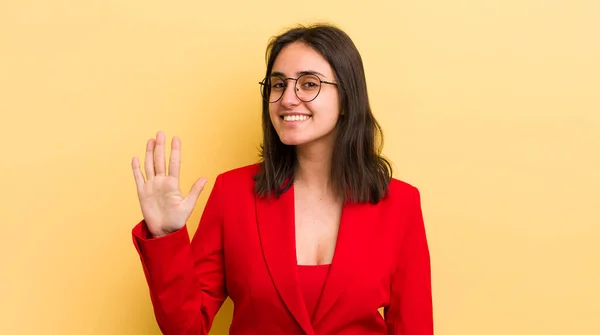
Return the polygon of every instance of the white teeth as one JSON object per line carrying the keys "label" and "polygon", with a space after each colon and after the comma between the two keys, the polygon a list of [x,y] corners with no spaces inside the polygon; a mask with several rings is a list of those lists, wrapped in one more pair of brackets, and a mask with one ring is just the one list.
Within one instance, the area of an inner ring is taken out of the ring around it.
{"label": "white teeth", "polygon": [[307,120],[310,116],[304,115],[288,115],[283,117],[283,119],[286,121],[303,121]]}

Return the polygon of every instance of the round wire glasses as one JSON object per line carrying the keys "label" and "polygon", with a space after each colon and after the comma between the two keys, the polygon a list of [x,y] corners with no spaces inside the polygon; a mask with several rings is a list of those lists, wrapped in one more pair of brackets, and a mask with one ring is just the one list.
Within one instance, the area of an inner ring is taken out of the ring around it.
{"label": "round wire glasses", "polygon": [[305,73],[296,78],[286,78],[280,75],[272,75],[259,82],[261,86],[261,94],[263,99],[271,103],[275,103],[281,99],[290,80],[295,81],[295,89],[294,91],[298,99],[304,102],[309,102],[314,100],[319,94],[321,90],[322,84],[327,84],[337,86],[337,83],[321,80],[317,75],[310,73]]}

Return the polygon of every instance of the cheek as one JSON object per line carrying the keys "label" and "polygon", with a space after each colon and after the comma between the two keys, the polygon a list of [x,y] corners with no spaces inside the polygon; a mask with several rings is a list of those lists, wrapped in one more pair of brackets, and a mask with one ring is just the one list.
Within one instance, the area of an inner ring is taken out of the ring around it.
{"label": "cheek", "polygon": [[269,108],[269,117],[272,123],[273,122],[276,120],[277,116],[276,117],[277,111],[275,107],[271,106]]}
{"label": "cheek", "polygon": [[338,97],[337,94],[333,94],[332,92],[326,92],[329,94],[324,94],[321,100],[315,101],[317,110],[322,112],[320,113],[328,119],[333,119],[337,120],[340,113]]}
{"label": "cheek", "polygon": [[335,125],[336,124],[340,114],[339,108],[337,103],[332,103],[328,102],[326,103],[317,104],[311,107],[314,116],[316,120],[319,120],[329,126]]}

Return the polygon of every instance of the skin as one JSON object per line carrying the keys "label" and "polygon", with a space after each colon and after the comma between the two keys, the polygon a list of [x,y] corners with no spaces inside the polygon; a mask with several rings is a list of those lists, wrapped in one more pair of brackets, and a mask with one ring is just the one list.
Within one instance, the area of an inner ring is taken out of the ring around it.
{"label": "skin", "polygon": [[[279,101],[270,105],[269,112],[274,127],[283,143],[289,145],[295,145],[298,161],[294,185],[295,199],[295,212],[296,252],[298,265],[307,265],[330,264],[334,255],[342,209],[342,204],[334,195],[329,182],[329,176],[333,146],[337,130],[336,125],[340,114],[337,88],[332,85],[323,84],[318,97],[310,102],[302,102],[293,91],[293,81],[288,81],[289,85]],[[301,71],[315,71],[322,80],[335,82],[333,72],[328,62],[316,51],[303,43],[295,42],[283,48],[274,63],[273,72],[280,72],[286,77],[296,78]],[[289,114],[311,115],[307,120],[291,122],[283,120],[281,116]]]}

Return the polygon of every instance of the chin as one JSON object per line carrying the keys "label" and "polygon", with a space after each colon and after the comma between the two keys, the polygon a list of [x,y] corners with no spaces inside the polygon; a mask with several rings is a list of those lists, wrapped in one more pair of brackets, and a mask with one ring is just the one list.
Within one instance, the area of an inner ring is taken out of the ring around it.
{"label": "chin", "polygon": [[290,146],[296,146],[304,144],[308,142],[308,141],[295,138],[292,138],[280,137],[280,141],[284,144]]}
{"label": "chin", "polygon": [[298,136],[302,134],[295,133],[297,134],[289,133],[290,132],[286,133],[282,133],[278,134],[281,142],[286,145],[295,146],[302,145],[311,142],[313,139],[306,136]]}
{"label": "chin", "polygon": [[330,136],[333,134],[325,134],[320,136],[317,134],[311,133],[311,134],[300,132],[283,132],[278,134],[279,138],[282,143],[289,146],[301,146],[314,143],[322,142],[324,141],[326,143],[334,139]]}

